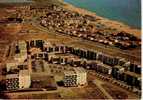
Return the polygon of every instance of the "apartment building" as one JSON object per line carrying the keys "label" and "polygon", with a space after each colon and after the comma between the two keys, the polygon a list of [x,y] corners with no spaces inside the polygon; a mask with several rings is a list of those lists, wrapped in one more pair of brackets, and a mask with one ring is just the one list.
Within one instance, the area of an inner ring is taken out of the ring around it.
{"label": "apartment building", "polygon": [[82,86],[86,84],[87,84],[87,75],[86,71],[82,68],[81,68],[77,67],[79,68],[75,68],[72,70],[68,71],[64,71],[64,76],[63,83],[64,81],[64,86],[68,87],[77,86]]}
{"label": "apartment building", "polygon": [[15,74],[10,74],[6,75],[6,89],[9,90],[13,90],[22,89],[29,88],[31,84],[31,80],[30,75],[28,71],[29,70],[20,70],[19,73]]}

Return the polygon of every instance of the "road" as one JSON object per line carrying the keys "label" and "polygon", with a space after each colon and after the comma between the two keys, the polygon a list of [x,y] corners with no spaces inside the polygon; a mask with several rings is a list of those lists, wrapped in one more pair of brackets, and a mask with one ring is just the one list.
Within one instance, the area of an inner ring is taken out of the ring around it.
{"label": "road", "polygon": [[[26,91],[25,92],[23,91],[23,92],[9,92],[5,94],[10,94],[10,95],[13,95],[14,94],[14,95],[24,95],[24,94],[57,93],[58,92],[58,90],[51,90],[51,91],[46,91],[46,90],[45,91],[29,91],[30,92]],[[44,89],[43,89],[44,90]]]}
{"label": "road", "polygon": [[107,96],[108,99],[113,99],[111,95],[110,97],[110,95],[102,86],[102,82],[96,79],[97,80],[93,80],[93,82],[97,87],[98,85],[98,88],[102,91],[105,96]]}

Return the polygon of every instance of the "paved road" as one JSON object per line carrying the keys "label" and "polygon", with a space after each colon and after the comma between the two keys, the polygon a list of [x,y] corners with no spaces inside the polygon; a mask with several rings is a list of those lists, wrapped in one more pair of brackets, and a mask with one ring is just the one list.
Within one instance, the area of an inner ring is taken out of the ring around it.
{"label": "paved road", "polygon": [[58,90],[55,90],[51,91],[32,91],[26,92],[28,91],[24,92],[15,92],[5,93],[8,95],[26,95],[33,94],[37,94],[50,93],[58,93]]}
{"label": "paved road", "polygon": [[108,99],[113,99],[111,95],[110,97],[110,94],[101,86],[102,84],[102,82],[96,79],[97,80],[93,80],[93,82],[97,87],[98,85],[98,88],[102,91],[105,96],[107,96]]}

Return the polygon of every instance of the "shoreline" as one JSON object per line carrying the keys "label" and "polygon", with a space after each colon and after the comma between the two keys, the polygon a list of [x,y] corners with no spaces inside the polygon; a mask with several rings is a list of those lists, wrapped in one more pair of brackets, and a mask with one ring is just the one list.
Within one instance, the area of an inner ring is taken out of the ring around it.
{"label": "shoreline", "polygon": [[133,35],[141,39],[141,31],[142,30],[131,27],[130,26],[118,21],[113,20],[106,18],[96,15],[96,13],[92,12],[82,8],[77,7],[69,3],[65,2],[61,0],[58,0],[63,3],[63,7],[66,9],[70,10],[71,11],[78,12],[79,14],[86,15],[90,15],[94,17],[97,17],[95,18],[99,20],[97,21],[105,25],[106,26],[114,28],[120,31],[124,31]]}

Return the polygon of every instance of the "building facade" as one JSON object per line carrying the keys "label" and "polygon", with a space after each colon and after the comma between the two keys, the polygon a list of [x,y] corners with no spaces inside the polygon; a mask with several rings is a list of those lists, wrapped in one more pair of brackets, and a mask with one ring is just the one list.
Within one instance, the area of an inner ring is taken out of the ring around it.
{"label": "building facade", "polygon": [[31,80],[30,75],[28,70],[19,70],[21,71],[17,74],[10,74],[6,75],[6,89],[9,90],[13,90],[24,89],[29,88],[31,84]]}
{"label": "building facade", "polygon": [[64,76],[63,83],[64,81],[64,86],[68,87],[77,86],[82,86],[87,84],[87,74],[85,70],[84,69],[84,68],[77,67],[79,68],[74,68],[74,69],[70,71],[66,71],[64,72]]}

